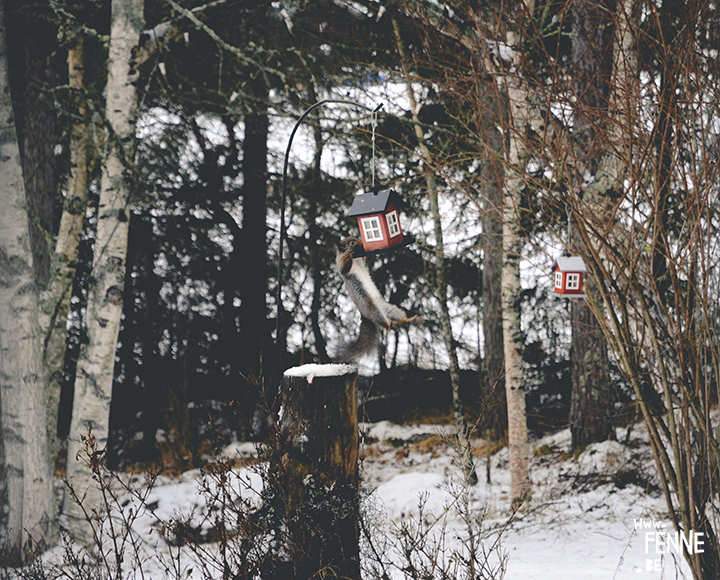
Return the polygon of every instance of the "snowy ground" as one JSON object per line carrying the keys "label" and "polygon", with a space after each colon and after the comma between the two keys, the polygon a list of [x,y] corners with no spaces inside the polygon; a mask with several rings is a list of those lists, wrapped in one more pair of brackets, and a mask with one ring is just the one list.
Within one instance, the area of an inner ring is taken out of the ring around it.
{"label": "snowy ground", "polygon": [[[658,555],[653,541],[645,543],[648,526],[670,531],[664,500],[659,493],[648,494],[636,484],[628,483],[634,469],[641,475],[640,480],[652,473],[652,463],[642,429],[635,427],[627,447],[615,441],[592,445],[576,459],[570,458],[570,431],[566,430],[534,443],[535,452],[531,465],[533,497],[528,509],[508,524],[510,480],[507,448],[498,452],[491,459],[490,484],[485,483],[486,459],[483,454],[476,459],[481,482],[470,491],[471,510],[486,512],[483,528],[489,541],[501,531],[500,546],[507,556],[505,580],[578,580],[606,580],[692,578],[681,555]],[[434,449],[419,442],[394,448],[376,442],[372,455],[363,460],[366,482],[377,487],[377,495],[384,502],[390,520],[397,521],[416,511],[417,496],[429,492],[427,507],[439,514],[454,498],[448,491],[448,483],[457,479],[458,468],[453,464],[453,454],[441,445]],[[380,423],[369,431],[378,440],[389,439],[397,444],[400,429],[431,433],[439,431],[436,427],[403,428]],[[618,436],[623,439],[627,431],[619,429]],[[462,524],[454,518],[453,523],[462,531]]]}
{"label": "snowy ground", "polygon": [[[480,440],[473,442],[481,482],[469,490],[468,505],[473,515],[484,514],[481,532],[492,564],[505,557],[505,580],[607,580],[692,578],[681,554],[656,554],[654,541],[646,542],[650,530],[671,531],[663,498],[657,491],[648,493],[642,488],[652,484],[653,467],[642,429],[635,426],[627,446],[614,441],[593,445],[577,458],[570,457],[570,433],[564,431],[535,442],[531,468],[533,495],[528,508],[510,520],[508,453],[506,448],[494,454],[490,461],[490,484],[486,483],[487,460]],[[367,497],[364,507],[378,529],[392,529],[417,518],[419,499],[424,501],[424,523],[437,521],[430,533],[439,535],[444,528],[447,548],[457,547],[466,530],[457,508],[462,505],[455,455],[442,435],[453,432],[449,426],[399,426],[384,422],[363,426],[362,463],[363,489]],[[134,505],[137,514],[132,526],[140,540],[143,575],[135,574],[135,578],[203,577],[201,567],[182,551],[168,549],[158,530],[162,522],[181,516],[201,523],[206,515],[199,490],[199,472],[193,471],[178,478],[160,477],[145,501],[154,511],[141,510],[136,500],[122,499],[126,511]],[[251,468],[238,469],[233,484],[248,501],[253,501],[263,482]],[[228,455],[246,455],[256,452],[251,444],[238,444],[225,450]],[[50,562],[62,552],[60,548],[45,558]],[[400,569],[394,569],[392,578],[405,578]],[[393,560],[398,557],[388,545],[386,555]],[[156,554],[159,546],[167,554],[159,559]],[[626,432],[619,429],[618,438],[625,439]],[[490,549],[499,538],[500,549]]]}

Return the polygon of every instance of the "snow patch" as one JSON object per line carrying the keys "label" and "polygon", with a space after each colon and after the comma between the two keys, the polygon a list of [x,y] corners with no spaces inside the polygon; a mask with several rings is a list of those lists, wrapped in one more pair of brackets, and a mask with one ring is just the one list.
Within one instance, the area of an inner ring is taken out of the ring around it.
{"label": "snow patch", "polygon": [[631,458],[631,454],[629,449],[617,441],[608,440],[598,443],[594,443],[590,445],[582,452],[578,458],[578,465],[581,473],[599,473],[604,474],[616,472],[630,463]]}
{"label": "snow patch", "polygon": [[378,487],[376,491],[377,497],[384,503],[387,514],[391,520],[404,519],[408,517],[417,515],[419,504],[423,502],[423,514],[437,517],[441,516],[454,502],[454,498],[447,490],[446,479],[444,475],[436,473],[420,473],[414,472],[395,476],[386,483]]}
{"label": "snow patch", "polygon": [[302,377],[306,378],[308,383],[312,383],[314,377],[342,376],[358,372],[356,365],[340,364],[307,364],[297,367],[291,368],[285,371],[284,375],[288,377]]}
{"label": "snow patch", "polygon": [[405,441],[411,441],[438,434],[443,435],[450,435],[456,432],[455,427],[450,425],[431,425],[425,424],[403,425],[394,424],[389,421],[382,421],[375,423],[360,423],[360,432],[366,439],[381,441],[390,441],[394,440]]}

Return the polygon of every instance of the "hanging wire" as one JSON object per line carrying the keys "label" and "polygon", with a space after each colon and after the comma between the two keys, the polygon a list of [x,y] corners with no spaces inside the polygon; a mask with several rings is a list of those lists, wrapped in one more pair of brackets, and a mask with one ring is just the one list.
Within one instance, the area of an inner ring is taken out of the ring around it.
{"label": "hanging wire", "polygon": [[566,247],[565,251],[567,256],[571,256],[571,210],[569,202],[566,207],[567,217],[567,228]]}
{"label": "hanging wire", "polygon": [[284,158],[281,197],[279,242],[277,273],[276,306],[276,357],[278,365],[280,360],[280,329],[281,295],[283,284],[282,270],[284,245],[286,233],[285,221],[287,172],[289,161],[289,155],[294,137],[303,120],[313,111],[322,106],[329,103],[346,104],[369,111],[373,114],[372,128],[373,152],[372,183],[374,187],[375,169],[375,129],[377,122],[377,114],[384,104],[377,105],[374,109],[354,101],[342,99],[326,99],[309,106],[298,119],[290,135],[286,149]]}
{"label": "hanging wire", "polygon": [[372,167],[371,165],[372,179],[371,185],[374,190],[375,185],[376,163],[375,147],[376,141],[376,129],[378,122],[378,113],[379,109],[382,105],[381,105],[372,112],[371,124],[372,128]]}

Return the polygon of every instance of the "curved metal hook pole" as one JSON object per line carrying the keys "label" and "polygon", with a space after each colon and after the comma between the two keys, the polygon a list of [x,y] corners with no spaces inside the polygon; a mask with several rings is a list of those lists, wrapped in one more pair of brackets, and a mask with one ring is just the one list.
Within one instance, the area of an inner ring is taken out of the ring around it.
{"label": "curved metal hook pole", "polygon": [[349,105],[364,109],[371,112],[377,112],[384,105],[380,104],[374,109],[355,101],[339,99],[325,99],[314,104],[304,111],[297,121],[290,135],[287,146],[284,158],[281,196],[279,246],[278,255],[276,299],[276,354],[278,363],[280,359],[280,344],[279,346],[280,332],[281,292],[283,287],[282,272],[284,244],[286,231],[285,224],[286,198],[287,171],[289,160],[289,155],[294,137],[303,120],[313,111],[321,106],[330,103],[337,103]]}

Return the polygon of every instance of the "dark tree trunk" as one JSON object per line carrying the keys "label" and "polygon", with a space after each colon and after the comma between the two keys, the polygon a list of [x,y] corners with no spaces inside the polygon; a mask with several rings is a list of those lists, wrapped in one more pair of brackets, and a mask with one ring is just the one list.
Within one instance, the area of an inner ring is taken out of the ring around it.
{"label": "dark tree trunk", "polygon": [[288,536],[287,549],[295,578],[309,578],[324,570],[327,577],[360,579],[360,569],[358,539],[358,487],[359,481],[358,458],[358,421],[357,368],[347,365],[307,365],[286,371],[283,381],[281,399],[280,436],[281,446],[278,464],[272,471],[278,474],[278,486],[281,491]]}
{"label": "dark tree trunk", "polygon": [[[596,142],[598,121],[606,115],[610,75],[612,68],[612,28],[607,16],[613,12],[608,7],[594,1],[583,0],[572,3],[573,19],[572,51],[573,71],[573,86],[577,99],[574,130],[576,134],[576,184],[578,188],[586,172],[595,173],[599,152]],[[603,334],[588,305],[584,302],[573,302],[571,311],[572,327],[571,367],[572,385],[570,420],[573,448],[580,449],[593,442],[605,440],[611,433],[612,404],[606,343]],[[571,252],[573,246],[570,239]]]}
{"label": "dark tree trunk", "polygon": [[[317,216],[317,203],[310,203],[308,220],[310,263],[313,286],[313,290],[310,319],[318,360],[322,363],[330,363],[330,358],[327,352],[327,344],[320,325],[320,311],[322,303],[323,272],[322,263],[322,253],[317,243],[320,238]],[[315,153],[312,172],[312,188],[314,192],[320,192],[323,186],[322,179],[321,162],[324,145],[322,135],[322,129],[316,111],[313,117],[313,134],[315,145]],[[312,102],[317,102],[317,96],[311,84],[310,94]]]}
{"label": "dark tree trunk", "polygon": [[[153,272],[154,260],[158,245],[154,234],[152,221],[145,216],[138,216],[131,221],[128,253],[133,259],[133,268],[129,268],[126,277],[126,292],[144,298],[144,305],[136,306],[133,300],[126,299],[124,328],[120,336],[126,359],[126,384],[114,383],[110,423],[112,429],[117,425],[124,425],[139,409],[142,414],[139,421],[142,427],[143,439],[138,452],[140,460],[151,461],[157,460],[156,436],[163,423],[163,410],[168,405],[163,394],[161,378],[165,378],[167,374],[159,348],[162,330],[157,323],[160,317],[158,313],[161,300],[162,279]],[[112,457],[113,465],[118,465],[118,458]],[[138,346],[141,354],[138,358],[135,353]]]}
{"label": "dark tree trunk", "polygon": [[[502,245],[502,218],[501,211],[502,203],[501,174],[502,168],[492,161],[486,164],[487,175],[484,214],[482,219],[483,241],[482,302],[483,308],[484,362],[481,375],[483,379],[484,415],[484,432],[495,441],[504,440],[507,432],[507,404],[505,395],[503,330],[502,315],[501,286],[503,252]],[[488,145],[495,150],[501,151],[500,137],[494,129],[492,135],[488,135]]]}
{"label": "dark tree trunk", "polygon": [[[327,343],[323,334],[320,322],[320,312],[322,304],[322,293],[323,283],[321,254],[315,240],[319,239],[318,227],[312,221],[309,228],[310,236],[309,243],[312,244],[310,250],[310,263],[313,286],[313,290],[310,317],[311,326],[315,343],[315,348],[318,359],[320,363],[330,363],[330,358],[327,351]],[[314,209],[310,213],[316,213]]]}
{"label": "dark tree trunk", "polygon": [[[473,114],[479,138],[484,147],[481,157],[484,161],[482,166],[484,187],[479,193],[483,211],[482,218],[482,236],[481,240],[483,253],[482,274],[482,317],[484,344],[484,358],[480,369],[481,391],[483,395],[483,410],[482,431],[488,437],[497,441],[505,440],[507,433],[507,404],[505,392],[503,322],[501,287],[503,256],[503,188],[504,171],[502,163],[504,151],[503,137],[497,126],[498,119],[504,115],[494,84],[481,81],[475,84],[477,104]],[[483,70],[483,64],[477,63],[479,70]]]}
{"label": "dark tree trunk", "polygon": [[606,344],[600,326],[588,306],[583,302],[573,301],[571,308],[572,329],[571,375],[573,388],[571,398],[570,421],[572,437],[572,445],[574,449],[581,449],[591,443],[607,439],[612,429],[611,421],[613,404],[610,394],[610,384],[607,351]]}
{"label": "dark tree trunk", "polygon": [[268,108],[268,89],[260,76],[249,83],[255,101],[252,105],[254,110],[244,115],[245,135],[243,143],[243,159],[242,163],[244,180],[242,188],[243,209],[241,258],[243,262],[241,269],[237,274],[242,285],[240,313],[241,325],[241,346],[239,354],[242,360],[245,373],[250,376],[260,377],[262,373],[261,361],[273,359],[263,352],[270,343],[266,304],[268,274],[266,233],[268,172],[267,166]]}

